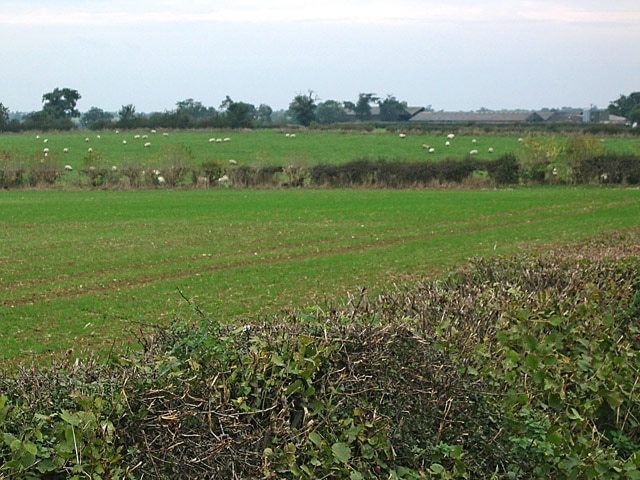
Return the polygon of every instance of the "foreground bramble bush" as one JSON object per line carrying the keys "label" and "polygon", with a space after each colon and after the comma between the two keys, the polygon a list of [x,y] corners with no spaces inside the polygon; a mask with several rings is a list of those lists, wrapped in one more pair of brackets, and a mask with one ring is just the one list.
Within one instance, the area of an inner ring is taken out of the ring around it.
{"label": "foreground bramble bush", "polygon": [[63,361],[51,368],[25,367],[0,378],[0,478],[443,478],[640,478],[640,259],[625,255],[625,245],[637,253],[638,235],[630,233],[557,255],[473,260],[468,267],[443,280],[398,286],[371,299],[363,290],[340,308],[311,308],[259,323],[233,327],[219,325],[205,314],[202,306],[192,305],[193,316],[140,335],[141,350],[103,365],[90,361]]}

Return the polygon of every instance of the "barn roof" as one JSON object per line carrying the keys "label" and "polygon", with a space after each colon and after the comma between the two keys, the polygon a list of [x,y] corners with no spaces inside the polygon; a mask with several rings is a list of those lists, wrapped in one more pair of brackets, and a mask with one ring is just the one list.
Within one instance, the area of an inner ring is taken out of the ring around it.
{"label": "barn roof", "polygon": [[443,123],[450,122],[500,123],[533,122],[540,122],[545,120],[536,112],[420,112],[411,118],[410,121],[429,122]]}

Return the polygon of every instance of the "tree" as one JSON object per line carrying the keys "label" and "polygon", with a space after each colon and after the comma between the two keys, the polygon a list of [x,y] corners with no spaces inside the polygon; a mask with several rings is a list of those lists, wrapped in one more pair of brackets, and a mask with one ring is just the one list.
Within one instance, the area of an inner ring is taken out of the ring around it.
{"label": "tree", "polygon": [[632,92],[629,96],[621,95],[619,99],[611,103],[608,108],[609,113],[624,117],[631,122],[640,122],[640,92]]}
{"label": "tree", "polygon": [[235,102],[227,95],[225,99],[221,104],[220,109],[225,111],[225,117],[227,125],[231,128],[252,128],[254,124],[254,119],[256,115],[256,110],[254,105],[242,102]]}
{"label": "tree", "polygon": [[343,103],[333,100],[327,100],[327,101],[320,103],[317,108],[316,115],[318,122],[324,124],[330,124],[340,122],[346,120],[346,115]]}
{"label": "tree", "polygon": [[356,119],[362,121],[366,121],[371,119],[371,104],[376,102],[380,99],[373,93],[360,93],[357,103],[349,102],[344,102],[345,106],[350,109],[355,113]]}
{"label": "tree", "polygon": [[381,120],[386,121],[398,121],[406,119],[406,103],[401,102],[397,100],[393,95],[389,95],[383,100],[379,100],[378,103],[380,110],[380,116]]}
{"label": "tree", "polygon": [[118,113],[119,119],[117,125],[122,128],[131,128],[135,126],[136,120],[135,110],[135,106],[131,104],[122,106]]}
{"label": "tree", "polygon": [[273,110],[270,106],[265,104],[261,104],[258,108],[256,115],[258,121],[264,124],[270,124],[272,120],[271,116],[273,112]]}
{"label": "tree", "polygon": [[113,118],[113,114],[105,111],[97,107],[91,107],[88,111],[83,114],[80,121],[81,125],[90,129],[94,129],[95,130],[107,128],[111,125]]}
{"label": "tree", "polygon": [[0,130],[5,130],[9,123],[9,109],[6,107],[0,102]]}
{"label": "tree", "polygon": [[195,101],[190,98],[182,101],[178,101],[176,105],[178,114],[184,114],[191,118],[196,120],[205,118],[210,116],[215,113],[215,109],[212,107],[208,108],[203,105],[200,101]]}
{"label": "tree", "polygon": [[81,97],[77,90],[66,88],[55,88],[53,92],[45,93],[42,98],[44,104],[43,111],[53,119],[56,120],[79,117],[80,113],[76,108],[77,102]]}
{"label": "tree", "polygon": [[315,114],[317,107],[316,103],[317,99],[313,91],[309,90],[308,94],[297,94],[289,106],[289,113],[297,122],[304,126],[309,126],[316,118]]}

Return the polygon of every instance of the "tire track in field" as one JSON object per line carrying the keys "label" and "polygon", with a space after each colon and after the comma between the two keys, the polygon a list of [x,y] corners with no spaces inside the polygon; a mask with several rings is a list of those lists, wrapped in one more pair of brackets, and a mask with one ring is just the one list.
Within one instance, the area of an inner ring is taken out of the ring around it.
{"label": "tire track in field", "polygon": [[[344,236],[326,238],[295,244],[287,244],[266,250],[252,249],[243,252],[242,258],[238,258],[238,254],[188,256],[150,262],[138,265],[84,272],[79,276],[82,281],[87,276],[108,275],[112,277],[118,272],[135,270],[139,271],[167,264],[178,264],[188,260],[200,263],[219,258],[225,260],[211,265],[202,265],[196,271],[196,266],[192,264],[172,271],[153,274],[142,274],[125,279],[116,279],[106,284],[59,287],[13,299],[0,301],[0,305],[13,307],[104,292],[143,287],[154,283],[170,281],[198,274],[216,272],[247,267],[362,252],[373,249],[387,248],[397,245],[440,236],[450,236],[528,224],[532,225],[548,219],[574,215],[597,210],[605,210],[636,203],[633,199],[614,203],[600,204],[575,202],[551,207],[541,207],[513,212],[506,212],[439,224],[428,224],[423,227],[403,227],[379,232],[367,233],[368,239],[364,241],[357,241],[363,238],[362,234],[351,238],[358,243],[331,247],[335,243],[347,240]],[[71,279],[76,277],[70,273],[58,276],[0,285],[0,291],[18,289],[22,287]],[[539,213],[544,213],[545,217],[530,217]],[[330,248],[320,249],[324,245],[329,245]]]}

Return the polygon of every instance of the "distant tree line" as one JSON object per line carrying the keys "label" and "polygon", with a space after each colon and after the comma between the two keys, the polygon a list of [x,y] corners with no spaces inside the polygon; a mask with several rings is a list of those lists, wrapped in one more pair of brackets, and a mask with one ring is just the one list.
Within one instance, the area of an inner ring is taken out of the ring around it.
{"label": "distant tree line", "polygon": [[[267,127],[273,125],[274,110],[267,104],[255,105],[240,101],[236,101],[227,96],[217,109],[190,98],[177,102],[174,109],[148,114],[137,113],[134,104],[123,105],[116,114],[94,106],[82,115],[76,107],[81,96],[77,90],[66,88],[56,88],[42,96],[43,108],[39,111],[29,113],[22,120],[10,119],[8,107],[0,103],[0,131],[47,130],[69,130],[81,127],[94,130],[110,128],[169,128],[173,129],[194,128],[244,128]],[[408,120],[407,103],[390,94],[383,98],[374,93],[360,93],[356,101],[328,100],[321,102],[315,92],[310,90],[306,93],[299,93],[293,98],[282,120],[287,123],[296,123],[303,126],[339,124],[351,121],[368,122],[373,121],[372,107],[377,106],[375,120],[381,122],[402,122]],[[609,113],[625,117],[630,122],[640,122],[640,92],[634,92],[627,96],[623,95],[608,106]]]}

